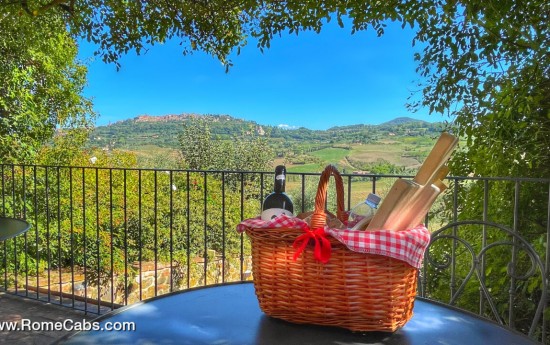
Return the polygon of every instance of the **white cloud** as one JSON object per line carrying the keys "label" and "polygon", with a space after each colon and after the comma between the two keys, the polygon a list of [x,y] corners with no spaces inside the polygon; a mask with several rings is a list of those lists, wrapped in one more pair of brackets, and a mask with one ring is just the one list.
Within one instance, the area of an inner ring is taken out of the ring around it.
{"label": "white cloud", "polygon": [[280,124],[276,127],[283,129],[289,129],[289,130],[293,129],[297,129],[299,127],[295,126],[291,126],[286,124]]}

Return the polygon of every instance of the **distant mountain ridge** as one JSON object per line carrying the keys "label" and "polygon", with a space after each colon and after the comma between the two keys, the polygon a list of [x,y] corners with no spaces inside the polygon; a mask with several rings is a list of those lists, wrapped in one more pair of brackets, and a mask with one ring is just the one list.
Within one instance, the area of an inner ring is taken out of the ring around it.
{"label": "distant mountain ridge", "polygon": [[[204,117],[213,119],[234,120],[248,122],[252,124],[256,124],[256,121],[245,120],[239,119],[226,114],[207,114],[185,113],[180,114],[154,115],[143,114],[130,119],[120,120],[111,124],[105,125],[108,126],[127,123],[128,122],[147,122],[151,123],[158,122],[181,122],[196,117]],[[399,125],[412,122],[424,123],[429,124],[430,122],[409,117],[399,117],[377,125],[359,124],[343,126],[338,126],[332,127],[326,130],[335,130],[341,128],[350,128],[358,126],[371,126],[394,125]],[[292,129],[306,128],[285,124],[280,124],[274,127],[293,130]],[[105,127],[103,126],[97,126],[100,127]]]}
{"label": "distant mountain ridge", "polygon": [[379,125],[399,125],[407,123],[415,122],[424,123],[431,123],[426,121],[412,118],[410,117],[399,117],[392,120],[385,122]]}
{"label": "distant mountain ridge", "polygon": [[[118,121],[113,123],[105,126],[121,124],[128,122],[179,122],[188,120],[189,118],[200,117],[202,116],[207,117],[211,116],[216,117],[230,119],[236,119],[228,115],[212,115],[208,114],[204,115],[203,114],[187,113],[183,113],[181,114],[153,115],[143,114],[144,115],[139,115],[133,118]],[[97,126],[100,127],[105,127],[103,126]]]}
{"label": "distant mountain ridge", "polygon": [[249,135],[253,133],[260,136],[268,136],[273,143],[296,142],[316,144],[323,143],[364,143],[388,136],[404,135],[411,136],[441,131],[442,123],[432,123],[407,117],[400,117],[378,125],[362,124],[334,127],[324,130],[314,130],[303,127],[261,125],[254,121],[239,119],[229,115],[185,113],[181,114],[171,114],[156,116],[144,114],[130,119],[118,121],[105,126],[97,126],[90,136],[90,146],[100,147],[132,149],[137,146],[151,145],[169,148],[178,148],[178,135],[181,131],[184,122],[199,117],[208,121],[213,137],[222,140],[228,140],[237,135]]}
{"label": "distant mountain ridge", "polygon": [[[167,115],[156,116],[148,115],[141,115],[134,118],[132,119],[136,122],[161,122],[178,121],[182,121],[186,120],[191,117],[195,115],[193,114],[171,114]],[[122,122],[127,120],[122,120],[124,121],[119,121]]]}

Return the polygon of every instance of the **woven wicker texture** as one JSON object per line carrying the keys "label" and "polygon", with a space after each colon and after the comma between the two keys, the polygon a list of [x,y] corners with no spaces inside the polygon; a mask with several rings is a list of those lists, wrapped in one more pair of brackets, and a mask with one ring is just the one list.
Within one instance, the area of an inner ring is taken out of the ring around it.
{"label": "woven wicker texture", "polygon": [[[292,246],[295,239],[304,233],[300,230],[284,228],[258,230],[246,232],[251,239],[254,283],[261,310],[268,315],[296,323],[303,323],[343,327],[355,331],[394,331],[405,324],[411,318],[416,290],[417,269],[404,262],[384,256],[359,253],[351,251],[338,241],[329,236],[332,247],[329,263],[323,264],[314,259],[313,250],[310,245],[297,260],[292,259],[296,250]],[[320,179],[312,225],[324,226],[326,218],[324,211],[328,181],[331,176],[335,176],[337,195],[337,217],[343,221],[345,217],[342,180],[336,168],[330,164],[325,170]]]}

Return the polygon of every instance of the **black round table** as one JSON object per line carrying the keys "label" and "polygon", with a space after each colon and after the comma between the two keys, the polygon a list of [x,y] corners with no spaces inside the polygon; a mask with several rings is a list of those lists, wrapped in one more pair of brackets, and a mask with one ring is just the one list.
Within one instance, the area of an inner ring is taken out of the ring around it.
{"label": "black round table", "polygon": [[30,224],[24,220],[20,219],[5,217],[0,217],[0,242],[16,236],[25,232],[29,230]]}
{"label": "black round table", "polygon": [[421,298],[416,298],[413,317],[404,327],[393,333],[375,332],[355,333],[341,328],[294,324],[268,317],[260,311],[252,283],[236,283],[188,290],[165,295],[127,307],[116,310],[97,319],[100,327],[113,326],[118,322],[134,323],[135,331],[83,331],[61,341],[65,344],[239,344],[280,344],[284,345],[299,344],[336,344],[340,345],[377,344],[437,344],[456,345],[493,344],[504,345],[537,343],[523,335],[501,326],[491,321],[463,311]]}

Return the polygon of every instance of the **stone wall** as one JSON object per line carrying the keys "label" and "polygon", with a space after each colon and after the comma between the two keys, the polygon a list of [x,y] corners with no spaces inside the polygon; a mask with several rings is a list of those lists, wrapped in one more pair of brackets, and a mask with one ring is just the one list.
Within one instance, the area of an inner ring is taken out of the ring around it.
{"label": "stone wall", "polygon": [[224,260],[210,251],[205,274],[205,258],[193,258],[189,266],[189,276],[187,266],[167,263],[141,262],[141,269],[138,261],[128,266],[128,277],[125,284],[124,273],[101,278],[98,286],[97,275],[95,271],[85,273],[83,269],[75,267],[73,271],[69,269],[44,271],[39,277],[28,277],[28,285],[25,285],[27,279],[18,277],[18,286],[43,293],[49,293],[56,296],[97,304],[99,291],[101,304],[108,306],[130,304],[174,291],[201,286],[244,280],[252,280],[252,268],[251,257],[245,257],[243,264],[243,273],[241,278],[240,258],[232,258]]}

